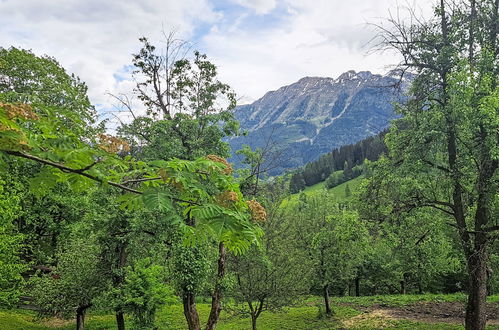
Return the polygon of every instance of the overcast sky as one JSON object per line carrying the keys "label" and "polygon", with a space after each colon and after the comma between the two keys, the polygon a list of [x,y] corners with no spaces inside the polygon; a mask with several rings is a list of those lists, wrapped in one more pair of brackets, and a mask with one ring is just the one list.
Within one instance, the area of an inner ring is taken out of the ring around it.
{"label": "overcast sky", "polygon": [[[30,49],[37,55],[47,54],[56,58],[68,71],[76,74],[88,84],[91,101],[101,109],[109,109],[112,103],[106,93],[131,93],[133,86],[128,73],[132,54],[140,48],[138,37],[147,35],[155,44],[160,44],[162,27],[167,31],[175,27],[182,38],[193,42],[195,48],[205,53],[219,68],[220,79],[234,88],[242,103],[250,102],[262,96],[266,92],[294,82],[305,76],[335,77],[348,70],[369,70],[376,73],[387,72],[387,65],[397,63],[397,58],[389,54],[377,54],[365,56],[369,49],[365,44],[374,36],[374,31],[366,23],[379,23],[397,4],[397,0],[42,0],[0,0],[0,47],[12,46]],[[432,0],[408,1],[426,14],[431,13]],[[398,0],[402,4],[407,4],[406,0]]]}

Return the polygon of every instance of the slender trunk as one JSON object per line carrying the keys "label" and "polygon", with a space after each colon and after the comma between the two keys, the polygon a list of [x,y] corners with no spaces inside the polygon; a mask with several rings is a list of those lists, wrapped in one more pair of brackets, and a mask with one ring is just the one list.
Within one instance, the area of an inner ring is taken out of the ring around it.
{"label": "slender trunk", "polygon": [[[128,254],[127,251],[127,242],[123,242],[117,246],[118,261],[116,265],[117,270],[120,270],[124,268],[126,264]],[[115,310],[116,325],[118,330],[125,330],[125,326],[124,313],[122,309]],[[119,287],[124,281],[124,277],[121,271],[115,273],[113,277],[113,283],[114,287]]]}
{"label": "slender trunk", "polygon": [[76,330],[84,330],[85,314],[85,308],[79,308],[77,309],[76,320]]}
{"label": "slender trunk", "polygon": [[408,274],[406,273],[403,274],[403,278],[400,282],[401,287],[400,288],[400,293],[402,294],[406,294],[407,292],[407,290]]}
{"label": "slender trunk", "polygon": [[116,312],[115,315],[117,327],[118,330],[125,330],[125,324],[124,315],[123,311],[120,310]]}
{"label": "slender trunk", "polygon": [[218,269],[217,278],[214,290],[212,297],[211,309],[206,328],[206,330],[214,330],[219,319],[220,313],[222,308],[221,305],[221,301],[223,293],[223,286],[222,282],[225,275],[226,263],[226,251],[223,243],[219,243],[219,250]]}
{"label": "slender trunk", "polygon": [[360,278],[358,275],[355,279],[355,294],[358,298],[360,295]]}
{"label": "slender trunk", "polygon": [[325,303],[325,307],[326,313],[327,315],[331,315],[332,313],[329,301],[329,296],[328,285],[326,284],[323,289],[323,295]]}
{"label": "slender trunk", "polygon": [[188,329],[191,330],[200,330],[200,322],[198,313],[196,308],[195,297],[193,293],[189,292],[184,292],[182,300],[183,300],[183,302],[184,314],[188,324]]}

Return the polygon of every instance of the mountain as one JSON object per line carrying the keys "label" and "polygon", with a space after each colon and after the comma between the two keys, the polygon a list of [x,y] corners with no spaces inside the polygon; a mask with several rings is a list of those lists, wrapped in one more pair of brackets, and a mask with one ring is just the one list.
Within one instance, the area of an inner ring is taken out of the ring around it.
{"label": "mountain", "polygon": [[[391,120],[397,117],[394,111],[393,102],[402,100],[403,93],[411,79],[407,77],[403,79],[393,71],[385,75],[373,74],[368,71],[356,72],[351,70],[342,74],[336,79],[324,77],[306,77],[293,84],[268,92],[261,98],[251,104],[238,106],[234,112],[241,125],[242,130],[247,131],[247,135],[232,138],[229,142],[233,151],[239,150],[245,143],[255,149],[256,147],[272,149],[280,164],[272,167],[271,175],[278,175],[289,169],[296,168],[316,159],[321,155],[341,146],[351,144],[378,133],[385,129]],[[239,166],[241,159],[235,155],[231,160]]]}

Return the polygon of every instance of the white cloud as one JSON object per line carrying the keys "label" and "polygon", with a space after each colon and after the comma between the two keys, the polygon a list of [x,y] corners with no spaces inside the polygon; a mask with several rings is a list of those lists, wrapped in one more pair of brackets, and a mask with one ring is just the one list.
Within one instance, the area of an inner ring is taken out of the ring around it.
{"label": "white cloud", "polygon": [[[199,37],[196,46],[218,65],[222,80],[230,84],[245,101],[254,100],[268,91],[293,82],[304,76],[336,76],[349,69],[383,71],[385,65],[395,63],[397,59],[388,55],[375,55],[366,57],[367,48],[363,47],[373,35],[373,31],[365,26],[366,22],[376,22],[387,15],[388,9],[396,4],[395,0],[218,0],[216,6],[208,0],[88,0],[84,1],[78,0],[2,0],[0,4],[0,46],[6,47],[13,46],[31,49],[37,54],[48,54],[55,57],[70,72],[74,73],[87,82],[92,102],[102,108],[110,108],[113,103],[105,93],[131,93],[133,85],[123,68],[131,63],[131,55],[141,47],[137,38],[143,35],[149,36],[157,44],[160,39],[162,26],[167,31],[176,26],[181,37],[188,39]],[[226,9],[228,1],[241,5],[243,10],[236,13]],[[419,0],[418,5],[427,9],[431,0]]]}
{"label": "white cloud", "polygon": [[253,10],[258,14],[266,14],[273,10],[276,6],[277,5],[276,0],[231,0],[234,2],[242,6],[249,8]]}
{"label": "white cloud", "polygon": [[80,76],[89,86],[89,94],[93,103],[109,107],[109,99],[106,93],[132,92],[129,82],[120,82],[112,75],[121,71],[123,66],[131,64],[131,55],[140,48],[138,37],[145,35],[159,41],[163,25],[166,31],[174,27],[178,29],[181,36],[189,39],[198,21],[211,22],[218,17],[207,1],[191,0],[178,1],[174,0],[160,1],[152,0],[130,1],[122,0],[67,0],[63,1],[53,0],[40,1],[36,0],[8,0],[0,2],[0,46],[6,47],[13,46],[32,50],[37,54],[47,54],[55,57],[68,71]]}
{"label": "white cloud", "polygon": [[[338,0],[284,0],[279,2],[279,6],[287,12],[287,16],[280,25],[253,30],[215,28],[204,40],[204,45],[208,54],[215,58],[217,64],[219,64],[221,76],[233,86],[246,102],[254,100],[268,91],[293,82],[304,76],[336,76],[350,69],[380,72],[386,71],[388,65],[397,63],[398,59],[395,54],[377,54],[366,56],[369,49],[368,43],[375,34],[375,29],[367,23],[377,23],[387,16],[389,8],[393,10],[397,4],[396,0],[352,0],[348,1]],[[431,8],[432,0],[420,0],[417,4],[427,14]],[[268,19],[273,19],[271,14]]]}

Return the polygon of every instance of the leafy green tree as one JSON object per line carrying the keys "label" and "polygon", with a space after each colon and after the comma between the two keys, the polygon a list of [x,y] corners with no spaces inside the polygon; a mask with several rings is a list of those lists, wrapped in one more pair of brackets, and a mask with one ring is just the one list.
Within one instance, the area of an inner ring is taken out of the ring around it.
{"label": "leafy green tree", "polygon": [[51,273],[33,277],[31,282],[34,301],[39,308],[42,315],[52,315],[68,318],[76,316],[76,328],[80,330],[84,329],[85,317],[86,311],[94,304],[94,300],[100,295],[106,286],[105,277],[99,265],[99,255],[98,246],[92,237],[74,237],[70,242],[66,242],[64,248],[61,248],[58,254],[58,263]]}
{"label": "leafy green tree", "polygon": [[352,196],[352,193],[350,189],[348,184],[347,183],[344,190],[344,194],[346,198],[348,198]]}
{"label": "leafy green tree", "polygon": [[135,92],[146,108],[147,112],[146,116],[136,116],[132,107],[125,99],[117,97],[133,115],[133,123],[122,125],[119,129],[120,135],[130,141],[133,151],[140,146],[141,159],[170,159],[174,157],[185,159],[194,159],[211,153],[224,157],[229,157],[229,148],[227,143],[221,141],[223,137],[237,133],[238,127],[232,112],[236,104],[235,95],[228,85],[218,81],[216,66],[208,60],[206,56],[196,51],[191,59],[179,54],[186,54],[185,43],[180,42],[171,35],[167,38],[164,52],[159,50],[145,38],[139,38],[143,45],[140,51],[133,56],[134,73],[137,83]]}
{"label": "leafy green tree", "polygon": [[72,130],[74,134],[83,135],[93,130],[92,125],[95,121],[96,113],[87,96],[87,86],[74,75],[69,75],[54,58],[47,56],[36,56],[30,51],[12,47],[8,49],[0,48],[0,102],[11,103],[29,103],[35,108],[45,106],[52,116],[59,116],[61,122]]}
{"label": "leafy green tree", "polygon": [[391,198],[397,205],[395,209],[430,207],[447,215],[456,229],[468,265],[469,293],[466,315],[466,329],[484,329],[486,321],[486,294],[488,250],[492,233],[498,229],[494,222],[497,217],[497,170],[499,163],[497,156],[498,129],[497,125],[498,97],[497,79],[498,75],[497,47],[498,1],[459,1],[450,6],[441,0],[433,19],[423,23],[419,20],[413,20],[417,24],[408,26],[398,21],[393,21],[393,29],[384,29],[382,44],[400,52],[403,57],[401,68],[418,74],[412,85],[409,101],[399,109],[404,118],[396,121],[386,139],[390,152],[390,158],[381,162],[377,177],[385,185],[389,184],[393,194]]}
{"label": "leafy green tree", "polygon": [[122,289],[124,293],[124,302],[125,310],[132,314],[132,327],[135,329],[155,329],[154,325],[156,310],[164,304],[171,303],[175,301],[172,289],[165,284],[165,270],[162,266],[152,263],[150,257],[136,261],[135,265],[127,267],[124,284]]}
{"label": "leafy green tree", "polygon": [[[190,160],[210,154],[225,157],[229,156],[229,148],[227,143],[222,141],[223,137],[236,134],[239,129],[232,112],[236,104],[234,92],[228,86],[218,80],[216,66],[209,61],[206,56],[195,51],[192,58],[186,58],[185,43],[177,40],[171,34],[166,37],[166,50],[160,51],[145,38],[140,39],[143,45],[141,49],[133,58],[133,63],[136,69],[134,73],[137,83],[135,92],[146,108],[147,112],[145,116],[135,116],[131,105],[122,98],[118,98],[121,102],[132,114],[134,118],[131,124],[121,126],[118,133],[130,142],[133,154],[144,160],[157,159],[170,160],[175,157]],[[207,327],[212,330],[217,323],[221,307],[221,295],[220,288],[216,283],[212,297],[213,303]],[[199,328],[192,291],[184,294],[184,299],[186,314],[189,327]],[[217,272],[221,278],[225,272],[225,246],[219,246],[219,259]]]}
{"label": "leafy green tree", "polygon": [[289,225],[300,238],[297,243],[299,250],[307,252],[308,256],[304,261],[308,268],[313,270],[312,281],[313,288],[323,296],[325,304],[325,312],[329,315],[333,313],[329,301],[329,296],[333,286],[345,288],[351,280],[353,280],[366,252],[366,246],[369,241],[369,234],[364,222],[359,220],[357,213],[349,206],[339,206],[326,191],[319,195],[305,198],[292,211],[292,220]]}
{"label": "leafy green tree", "polygon": [[308,292],[308,276],[309,270],[303,261],[308,257],[306,251],[299,251],[294,243],[300,239],[296,232],[290,231],[288,221],[292,221],[287,210],[281,208],[281,203],[287,189],[284,179],[277,179],[273,182],[262,185],[259,192],[259,197],[266,209],[266,221],[260,224],[265,233],[261,246],[254,246],[244,255],[229,256],[229,269],[235,282],[230,290],[231,297],[235,299],[235,305],[230,308],[241,314],[250,316],[253,330],[257,328],[257,320],[263,311],[274,312],[292,304],[299,296]]}
{"label": "leafy green tree", "polygon": [[355,277],[356,271],[363,258],[369,237],[366,229],[359,220],[357,215],[354,211],[338,210],[323,220],[323,227],[315,234],[311,243],[317,282],[323,288],[323,296],[325,303],[325,311],[327,315],[333,314],[329,303],[329,288],[335,284],[341,283],[345,284]]}

